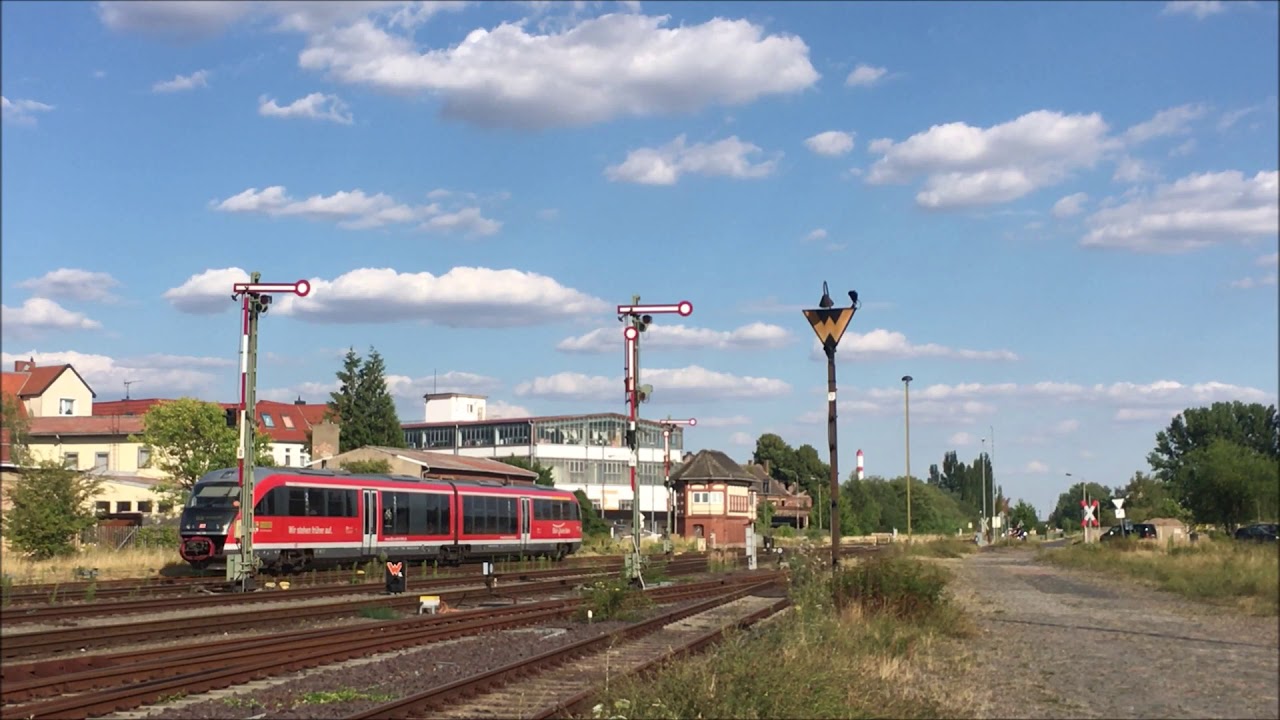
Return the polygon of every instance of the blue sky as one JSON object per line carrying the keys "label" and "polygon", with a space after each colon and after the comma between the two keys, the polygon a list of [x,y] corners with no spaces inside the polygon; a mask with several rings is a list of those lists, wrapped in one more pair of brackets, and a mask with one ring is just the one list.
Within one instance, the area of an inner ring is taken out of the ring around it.
{"label": "blue sky", "polygon": [[267,399],[324,401],[346,346],[383,352],[404,421],[421,419],[421,395],[432,388],[489,394],[492,409],[508,415],[623,411],[622,336],[613,308],[638,293],[645,303],[693,302],[692,317],[660,316],[642,343],[642,380],[655,386],[645,416],[700,419],[687,442],[745,457],[762,431],[825,450],[825,368],[800,309],[816,306],[824,279],[838,304],[855,288],[863,301],[839,349],[842,475],[863,448],[869,474],[903,473],[902,374],[912,382],[912,472],[920,476],[950,448],[971,459],[994,427],[996,473],[1008,492],[1047,511],[1071,473],[1111,486],[1143,468],[1155,434],[1182,408],[1220,400],[1277,401],[1277,5],[1273,3],[416,3],[270,2],[27,3],[3,4],[2,360],[73,361],[104,400],[122,396],[128,379],[134,395],[235,399],[238,322],[230,284],[255,269],[268,281],[312,280],[311,297],[280,300],[262,322],[260,392]]}

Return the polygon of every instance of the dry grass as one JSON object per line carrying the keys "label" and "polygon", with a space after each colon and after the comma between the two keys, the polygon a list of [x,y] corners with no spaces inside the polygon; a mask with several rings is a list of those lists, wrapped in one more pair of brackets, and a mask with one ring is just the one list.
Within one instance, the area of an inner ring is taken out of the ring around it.
{"label": "dry grass", "polygon": [[1147,542],[1122,542],[1073,545],[1056,551],[1041,551],[1040,557],[1055,564],[1113,574],[1122,574],[1187,597],[1232,605],[1252,614],[1275,616],[1280,612],[1280,552],[1275,545],[1244,544],[1233,540],[1214,541],[1202,540],[1194,544],[1168,546]]}
{"label": "dry grass", "polygon": [[179,560],[173,548],[150,548],[115,550],[110,549],[90,548],[70,557],[38,561],[34,561],[8,549],[0,551],[0,566],[14,585],[77,581],[76,568],[97,569],[99,580],[154,577],[162,572],[167,575],[190,574],[189,566]]}
{"label": "dry grass", "polygon": [[955,638],[972,632],[966,619],[950,605],[908,620],[866,610],[856,604],[835,612],[822,582],[793,587],[794,609],[753,631],[734,633],[708,654],[672,663],[653,677],[616,679],[599,699],[595,718],[918,718],[967,716],[972,698],[946,685],[946,678],[956,670],[948,663],[956,653],[942,650]]}

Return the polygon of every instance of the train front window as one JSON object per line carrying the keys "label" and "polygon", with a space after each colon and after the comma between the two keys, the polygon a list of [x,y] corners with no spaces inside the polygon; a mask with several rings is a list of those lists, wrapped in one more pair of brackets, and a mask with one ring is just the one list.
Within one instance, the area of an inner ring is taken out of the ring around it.
{"label": "train front window", "polygon": [[228,509],[233,507],[233,502],[239,499],[240,489],[236,483],[206,483],[195,487],[187,504],[187,508],[206,509]]}

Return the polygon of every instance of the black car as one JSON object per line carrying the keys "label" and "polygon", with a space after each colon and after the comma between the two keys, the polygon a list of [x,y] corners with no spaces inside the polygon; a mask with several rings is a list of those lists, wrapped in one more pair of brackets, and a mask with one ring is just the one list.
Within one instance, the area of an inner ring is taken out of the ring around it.
{"label": "black car", "polygon": [[1274,523],[1257,523],[1237,529],[1234,536],[1236,540],[1258,542],[1264,543],[1269,542],[1277,542],[1278,534],[1278,525]]}
{"label": "black car", "polygon": [[1118,539],[1133,539],[1137,540],[1152,539],[1157,539],[1156,527],[1148,523],[1132,523],[1126,520],[1121,524],[1112,527],[1100,537],[1103,542]]}

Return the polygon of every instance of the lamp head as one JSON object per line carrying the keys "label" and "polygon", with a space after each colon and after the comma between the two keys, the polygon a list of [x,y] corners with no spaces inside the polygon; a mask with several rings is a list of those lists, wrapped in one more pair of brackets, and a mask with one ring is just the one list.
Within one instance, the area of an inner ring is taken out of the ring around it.
{"label": "lamp head", "polygon": [[907,383],[911,382],[914,378],[910,375],[906,375],[901,378],[902,382]]}
{"label": "lamp head", "polygon": [[857,291],[852,290],[848,292],[851,302],[851,306],[856,310],[859,306],[858,294]]}
{"label": "lamp head", "polygon": [[834,306],[834,301],[829,297],[828,285],[825,280],[823,283],[823,293],[818,306],[823,309],[827,309]]}

